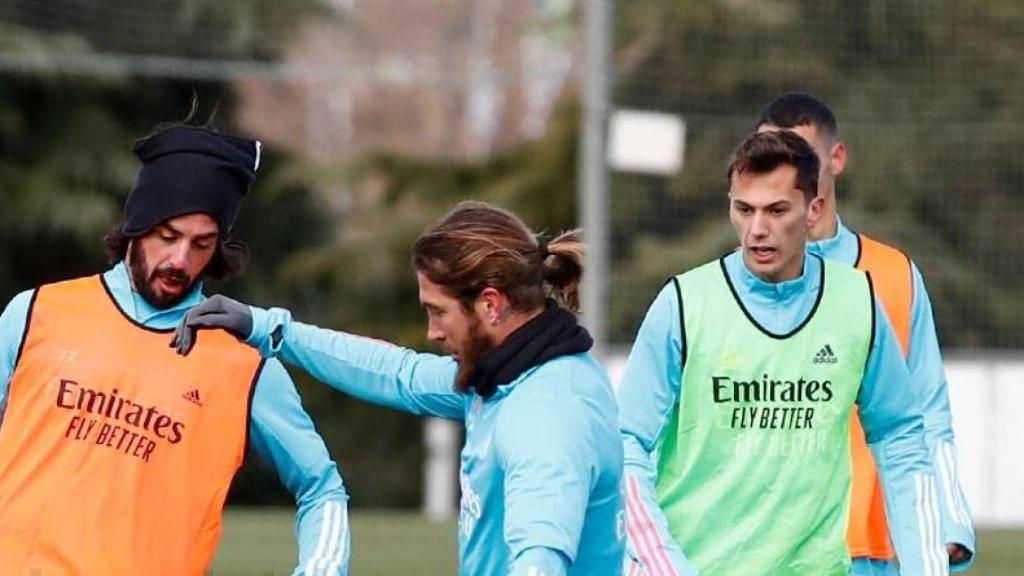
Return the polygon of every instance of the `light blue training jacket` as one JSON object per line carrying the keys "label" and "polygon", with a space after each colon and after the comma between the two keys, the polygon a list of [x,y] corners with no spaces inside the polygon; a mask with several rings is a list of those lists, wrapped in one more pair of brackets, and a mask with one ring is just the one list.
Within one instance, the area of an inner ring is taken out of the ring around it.
{"label": "light blue training jacket", "polygon": [[[265,363],[256,385],[251,406],[250,441],[257,453],[275,468],[283,484],[295,497],[298,509],[296,517],[299,557],[293,576],[344,576],[348,574],[350,543],[347,506],[348,497],[337,468],[304,408],[293,383],[280,362],[272,360]],[[166,330],[175,327],[187,311],[205,298],[199,285],[180,303],[168,309],[156,309],[132,290],[127,269],[122,262],[106,272],[103,277],[121,310],[128,316],[147,327]],[[0,317],[0,427],[19,346],[24,333],[32,290],[15,295]]]}
{"label": "light blue training jacket", "polygon": [[[679,306],[674,286],[669,282],[654,299],[638,332],[617,391],[620,408],[620,424],[625,457],[624,482],[627,487],[628,553],[638,558],[648,576],[691,575],[698,573],[669,533],[667,521],[656,501],[654,451],[679,401],[683,374],[681,363],[684,354]],[[927,488],[934,485],[934,473],[925,441],[923,421],[907,368],[891,326],[880,304],[876,300],[874,340],[857,397],[869,446],[879,465],[894,544],[901,561],[903,576],[934,576],[948,573],[944,547],[939,538],[938,505]],[[778,334],[789,333],[811,314],[819,291],[821,260],[817,257],[805,257],[800,277],[779,283],[765,283],[747,268],[739,250],[725,257],[725,269],[745,308],[763,328]],[[849,450],[848,446],[837,446],[836,450]]]}
{"label": "light blue training jacket", "polygon": [[465,444],[461,453],[461,498],[459,528],[460,575],[467,576],[611,576],[619,574],[624,544],[624,518],[620,489],[623,453],[618,437],[616,402],[604,368],[588,353],[559,357],[527,370],[486,400],[474,392],[463,394],[453,389],[458,366],[452,358],[420,353],[383,342],[295,322],[287,310],[253,308],[254,328],[249,340],[266,357],[276,356],[305,370],[332,387],[363,400],[416,414],[465,421]]}

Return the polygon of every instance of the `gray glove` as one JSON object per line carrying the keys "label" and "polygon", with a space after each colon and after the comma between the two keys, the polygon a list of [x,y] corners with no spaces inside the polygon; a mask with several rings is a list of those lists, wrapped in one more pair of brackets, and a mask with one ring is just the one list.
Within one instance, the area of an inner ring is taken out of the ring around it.
{"label": "gray glove", "polygon": [[247,339],[252,332],[253,322],[251,311],[249,306],[221,295],[214,295],[189,310],[177,327],[170,344],[181,355],[188,355],[195,343],[197,329],[222,328],[241,340]]}

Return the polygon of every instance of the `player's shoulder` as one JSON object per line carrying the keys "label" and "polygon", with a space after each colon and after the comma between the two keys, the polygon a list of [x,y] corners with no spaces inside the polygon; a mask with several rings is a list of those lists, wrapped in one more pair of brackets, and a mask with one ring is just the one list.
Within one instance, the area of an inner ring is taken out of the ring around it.
{"label": "player's shoulder", "polygon": [[923,275],[919,267],[909,254],[900,248],[865,235],[858,233],[859,246],[856,266],[867,269],[876,277],[883,274],[900,282],[905,282],[908,277],[914,285],[913,291],[925,290]]}
{"label": "player's shoulder", "polygon": [[830,280],[830,277],[841,276],[852,278],[861,278],[866,277],[867,273],[865,271],[845,262],[828,258],[823,258],[818,255],[813,257],[821,260],[825,278]]}
{"label": "player's shoulder", "polygon": [[558,356],[539,365],[524,374],[520,387],[524,393],[523,399],[553,395],[560,397],[577,395],[594,386],[610,386],[607,371],[588,351],[575,354]]}
{"label": "player's shoulder", "polygon": [[869,256],[880,256],[895,261],[904,263],[910,266],[916,266],[908,253],[901,248],[895,245],[862,233],[857,233],[858,241],[858,253],[857,262],[859,263],[865,258]]}
{"label": "player's shoulder", "polygon": [[730,254],[726,254],[722,256],[690,268],[670,278],[666,284],[665,288],[671,288],[672,281],[680,281],[685,282],[711,275],[711,276],[722,275],[723,262]]}
{"label": "player's shoulder", "polygon": [[[519,442],[508,437],[509,433],[518,438],[524,435],[536,438],[549,438],[553,435],[570,434],[574,435],[593,428],[596,422],[615,421],[616,405],[610,384],[605,380],[596,378],[569,383],[561,378],[568,374],[563,371],[549,371],[548,376],[559,376],[546,378],[535,378],[522,382],[513,389],[503,401],[494,429],[504,438],[503,442]],[[584,392],[589,386],[590,394]]]}
{"label": "player's shoulder", "polygon": [[12,298],[8,302],[5,308],[6,309],[10,310],[28,307],[36,293],[37,289],[29,289],[18,293]]}
{"label": "player's shoulder", "polygon": [[520,421],[528,421],[540,418],[556,418],[567,423],[572,420],[587,421],[593,418],[617,413],[617,405],[607,372],[591,354],[583,353],[555,358],[531,370],[511,391],[502,410],[502,418]]}
{"label": "player's shoulder", "polygon": [[30,310],[36,293],[35,289],[20,292],[9,301],[0,314],[0,334],[6,338],[9,335],[13,337],[14,333],[21,334],[27,321]]}

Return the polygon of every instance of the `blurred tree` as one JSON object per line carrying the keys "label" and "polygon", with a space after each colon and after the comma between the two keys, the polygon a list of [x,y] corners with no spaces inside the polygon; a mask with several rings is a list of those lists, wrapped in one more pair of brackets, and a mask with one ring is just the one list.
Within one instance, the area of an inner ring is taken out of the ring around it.
{"label": "blurred tree", "polygon": [[[1014,288],[1024,271],[1012,248],[1024,241],[1024,200],[1016,191],[1024,177],[1021,139],[1024,72],[1015,59],[1024,43],[1024,12],[1015,0],[871,1],[852,3],[835,0],[663,0],[617,3],[615,105],[682,113],[688,128],[685,169],[673,179],[613,175],[611,328],[615,342],[629,342],[648,303],[667,276],[724,253],[736,244],[727,217],[725,166],[734,145],[749,131],[761,106],[786,89],[816,92],[834,105],[851,151],[851,167],[839,183],[843,215],[848,224],[907,248],[926,274],[946,347],[1020,347],[1024,297]],[[254,249],[250,271],[240,282],[210,287],[258,304],[288,306],[298,319],[430,350],[409,257],[418,232],[464,198],[482,198],[513,209],[549,237],[575,224],[577,110],[575,94],[567,94],[542,139],[480,162],[423,161],[388,155],[367,156],[350,165],[292,156],[270,149],[239,222],[238,235]],[[203,119],[219,108],[215,123],[232,131],[237,95],[232,84],[112,75],[102,76],[7,72],[0,79],[0,300],[39,283],[102,270],[106,261],[99,238],[117,218],[138,167],[129,146],[157,123],[183,117],[197,92]],[[50,59],[95,53],[273,61],[301,17],[344,18],[330,1],[155,0],[144,8],[117,2],[0,0],[0,56],[27,54]],[[420,419],[363,404],[293,371],[310,412],[347,477],[356,505],[415,504],[420,496]],[[246,468],[232,495],[237,502],[288,501],[271,472],[256,465]]]}
{"label": "blurred tree", "polygon": [[[336,222],[330,241],[296,250],[281,264],[272,285],[280,298],[273,302],[290,308],[298,320],[384,339],[425,351],[437,349],[425,338],[426,327],[411,262],[411,249],[419,233],[461,199],[472,198],[491,201],[520,213],[530,226],[548,238],[574,226],[576,112],[571,102],[566,104],[546,139],[479,164],[412,161],[389,155],[372,156],[343,171],[332,165],[304,165],[293,172],[329,198],[345,197],[335,206]],[[303,388],[305,402],[341,463],[356,505],[392,504],[415,505],[420,498],[422,458],[421,419],[355,401],[317,383]],[[254,289],[265,294],[269,284]]]}
{"label": "blurred tree", "polygon": [[681,112],[688,124],[686,168],[671,180],[620,174],[613,179],[614,263],[611,328],[615,342],[630,342],[650,300],[667,277],[701,261],[719,256],[735,244],[727,219],[725,167],[733,146],[749,131],[761,107],[785,90],[806,90],[825,98],[835,109],[852,158],[847,174],[839,179],[840,210],[847,224],[901,246],[915,258],[927,278],[944,346],[960,348],[1008,348],[1024,346],[1020,328],[1024,298],[1015,288],[1024,270],[1005,250],[1024,237],[1024,199],[1016,191],[1022,181],[1020,133],[1024,73],[1013,61],[1024,42],[1024,10],[1013,0],[980,3],[970,0],[939,2],[876,0],[852,3],[832,0],[686,2],[667,0],[649,3],[618,2],[616,106]]}
{"label": "blurred tree", "polygon": [[[2,45],[9,53],[17,45],[36,56],[59,55],[70,57],[84,55],[137,56],[229,61],[234,60],[272,61],[277,58],[299,25],[309,19],[342,20],[346,17],[341,3],[324,0],[149,0],[143,4],[113,0],[1,0],[0,16],[7,33]],[[74,45],[78,50],[67,50]]]}
{"label": "blurred tree", "polygon": [[[198,121],[212,120],[212,126],[232,132],[233,87],[228,82],[192,82],[112,74],[98,77],[46,71],[45,66],[28,75],[15,69],[0,76],[0,299],[5,303],[17,292],[47,282],[98,272],[108,266],[101,237],[120,217],[123,203],[133,183],[139,164],[129,150],[134,140],[148,133],[158,124],[186,117],[194,97],[199,100]],[[113,2],[74,2],[42,3],[5,1],[0,4],[0,54],[15,61],[23,54],[44,62],[130,49],[188,56],[264,58],[276,52],[289,24],[274,18],[276,10],[253,10],[250,2],[160,1],[144,9]],[[293,167],[298,161],[267,151],[254,189],[241,213],[237,235],[250,243],[254,255],[248,275],[238,282],[210,288],[269,303],[286,300],[275,287],[277,270],[292,252],[325,242],[332,220]],[[253,503],[286,497],[272,473],[257,464],[247,468],[237,482],[231,498]],[[332,408],[343,401],[338,394],[322,403],[329,390],[301,379],[312,414],[327,421],[338,418]],[[288,16],[321,15],[327,5],[314,1],[290,0],[273,4],[292,11]],[[108,28],[125,24],[125,18],[104,18],[110,10],[137,10],[135,31]],[[212,54],[196,47],[196,39],[216,34],[208,39],[221,51]]]}

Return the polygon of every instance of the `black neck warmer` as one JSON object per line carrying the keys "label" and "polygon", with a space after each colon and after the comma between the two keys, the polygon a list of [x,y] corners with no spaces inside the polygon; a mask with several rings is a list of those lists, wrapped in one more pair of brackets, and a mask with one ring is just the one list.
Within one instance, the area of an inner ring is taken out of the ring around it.
{"label": "black neck warmer", "polygon": [[483,398],[490,398],[496,391],[498,386],[510,383],[526,370],[556,357],[588,351],[593,346],[593,339],[584,327],[579,325],[574,314],[562,308],[553,300],[549,298],[542,313],[514,331],[498,346],[482,355],[469,385]]}

